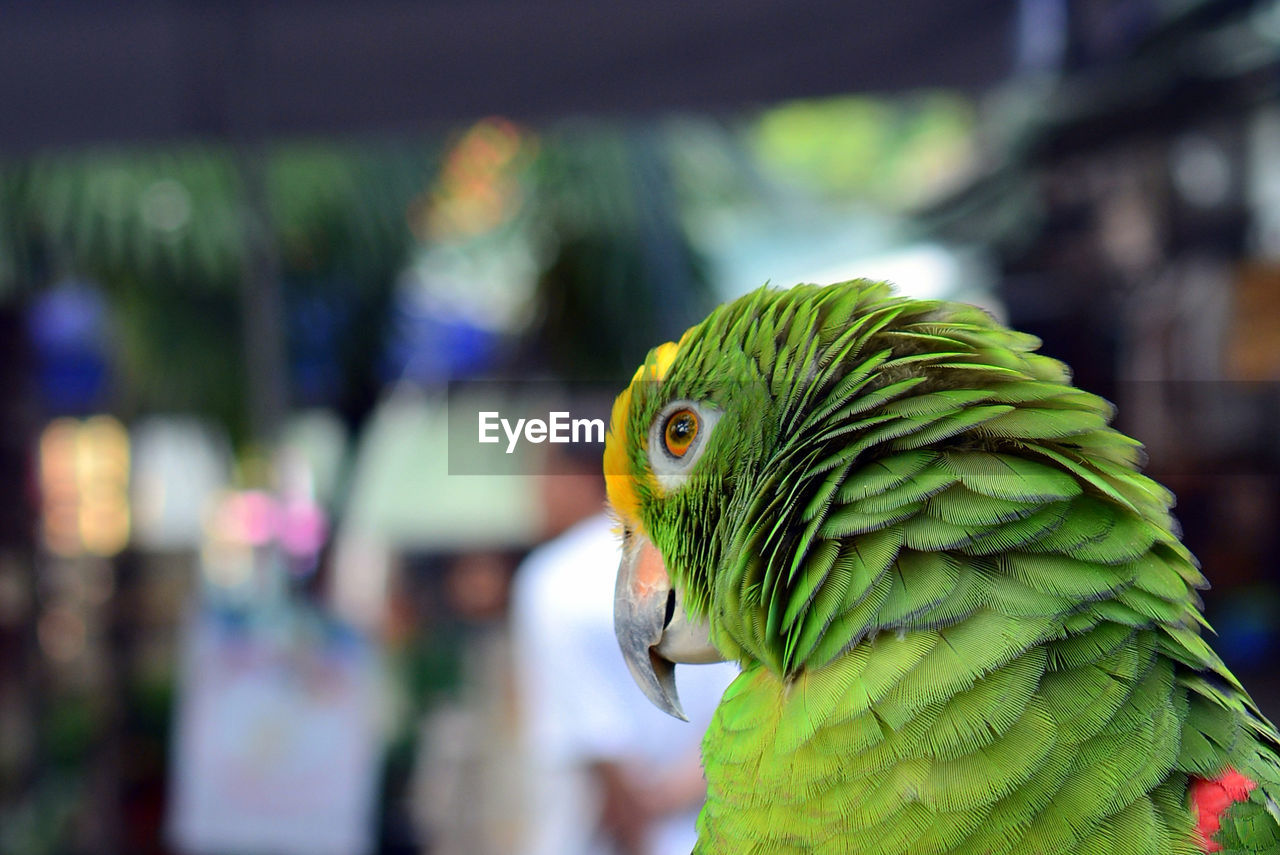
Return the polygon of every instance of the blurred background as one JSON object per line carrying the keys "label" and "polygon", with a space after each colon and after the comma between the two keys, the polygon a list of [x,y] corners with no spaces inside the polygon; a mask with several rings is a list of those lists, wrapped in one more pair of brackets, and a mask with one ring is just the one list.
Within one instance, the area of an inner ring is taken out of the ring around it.
{"label": "blurred background", "polygon": [[[1204,597],[1220,651],[1273,718],[1279,714],[1280,386],[1280,2],[1239,0],[902,0],[861,10],[848,3],[513,0],[227,3],[174,0],[32,4],[0,0],[0,558],[0,853],[497,853],[525,851],[543,814],[529,805],[528,675],[522,676],[520,602],[529,551],[599,510],[598,460],[526,460],[526,475],[451,475],[446,458],[450,382],[481,378],[621,387],[650,345],[674,337],[716,303],[764,284],[888,277],[908,293],[976,302],[1044,340],[1044,351],[1072,364],[1079,384],[1118,403],[1120,427],[1148,444],[1151,474],[1176,490],[1185,537],[1215,585]],[[607,806],[593,805],[624,851],[637,851]]]}

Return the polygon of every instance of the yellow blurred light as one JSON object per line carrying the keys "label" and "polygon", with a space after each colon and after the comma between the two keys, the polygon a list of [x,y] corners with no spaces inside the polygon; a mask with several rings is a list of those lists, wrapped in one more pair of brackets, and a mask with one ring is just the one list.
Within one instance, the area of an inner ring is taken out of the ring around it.
{"label": "yellow blurred light", "polygon": [[43,535],[47,546],[56,555],[72,556],[80,553],[77,512],[76,445],[79,423],[73,419],[65,418],[52,421],[41,434],[39,445],[39,477],[42,500]]}
{"label": "yellow blurred light", "polygon": [[74,419],[58,419],[48,425],[42,434],[39,446],[40,461],[39,465],[41,488],[46,495],[73,493],[76,488],[75,462],[76,439],[79,426]]}
{"label": "yellow blurred light", "polygon": [[79,471],[93,481],[107,482],[113,488],[127,487],[129,463],[129,442],[126,430],[117,420],[109,416],[94,416],[86,421],[80,429],[77,446]]}
{"label": "yellow blurred light", "polygon": [[112,416],[98,415],[81,422],[70,418],[59,418],[46,426],[39,444],[39,469],[43,504],[42,513],[46,546],[55,554],[68,557],[88,553],[104,556],[115,555],[127,545],[130,529],[130,512],[128,492],[130,455],[128,434],[123,425]]}
{"label": "yellow blurred light", "polygon": [[519,208],[520,184],[514,177],[529,161],[536,147],[533,137],[524,133],[519,126],[507,119],[487,118],[475,124],[462,135],[446,157],[437,182],[427,198],[425,214],[413,216],[425,222],[428,238],[441,239],[474,237],[498,227]]}
{"label": "yellow blurred light", "polygon": [[81,539],[87,552],[104,557],[114,555],[124,549],[128,542],[130,524],[128,508],[121,503],[106,504],[98,507],[85,503],[81,508],[79,523]]}

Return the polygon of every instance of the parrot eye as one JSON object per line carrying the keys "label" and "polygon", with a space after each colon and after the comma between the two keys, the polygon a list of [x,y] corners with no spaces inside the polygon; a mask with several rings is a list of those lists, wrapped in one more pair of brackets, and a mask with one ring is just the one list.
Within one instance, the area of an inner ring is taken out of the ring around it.
{"label": "parrot eye", "polygon": [[690,409],[684,408],[673,413],[666,419],[663,434],[665,448],[669,453],[678,458],[683,458],[692,445],[698,434],[700,423],[697,414]]}
{"label": "parrot eye", "polygon": [[704,449],[708,438],[721,414],[719,410],[711,405],[685,400],[678,400],[670,403],[660,412],[651,425],[648,444],[650,464],[660,484],[666,489],[676,489],[682,484]]}

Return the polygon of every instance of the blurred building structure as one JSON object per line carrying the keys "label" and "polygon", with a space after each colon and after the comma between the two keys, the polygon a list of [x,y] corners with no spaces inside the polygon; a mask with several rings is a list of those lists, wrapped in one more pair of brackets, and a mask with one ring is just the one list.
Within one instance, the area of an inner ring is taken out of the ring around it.
{"label": "blurred building structure", "polygon": [[1150,473],[1176,491],[1186,541],[1203,562],[1215,589],[1205,595],[1209,616],[1219,633],[1219,649],[1235,669],[1258,672],[1257,689],[1265,709],[1280,701],[1270,674],[1280,646],[1280,568],[1275,557],[1280,506],[1280,451],[1274,427],[1280,396],[1280,193],[1280,11],[1273,3],[1207,3],[1187,5],[1182,14],[1164,18],[1159,3],[1024,3],[1021,56],[1028,73],[1005,90],[987,171],[926,212],[922,222],[951,241],[976,243],[992,251],[1010,323],[1044,338],[1044,351],[1071,364],[1078,383],[1116,402],[1119,427],[1145,442]]}
{"label": "blurred building structure", "polygon": [[1011,69],[1010,31],[1016,0],[905,0],[892,8],[821,0],[800,6],[780,0],[716,1],[691,6],[678,0],[649,0],[605,8],[584,0],[542,0],[417,4],[377,0],[354,6],[334,0],[298,0],[266,6],[245,1],[211,6],[192,0],[162,3],[130,0],[107,7],[85,0],[64,3],[55,12],[12,0],[0,3],[0,100],[23,118],[0,129],[0,151],[106,142],[408,134],[497,114],[538,123],[571,115],[650,116],[679,111],[721,112],[788,99],[862,91],[897,92],[934,86],[974,90],[999,82]]}

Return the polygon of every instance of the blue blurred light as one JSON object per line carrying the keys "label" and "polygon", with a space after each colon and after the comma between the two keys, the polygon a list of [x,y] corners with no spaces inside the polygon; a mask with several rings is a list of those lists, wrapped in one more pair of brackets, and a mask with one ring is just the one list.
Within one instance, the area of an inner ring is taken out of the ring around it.
{"label": "blue blurred light", "polygon": [[106,303],[95,284],[81,280],[67,280],[42,293],[32,302],[27,315],[28,334],[36,357],[36,371],[39,394],[50,414],[80,414],[100,409],[109,382],[109,318]]}

